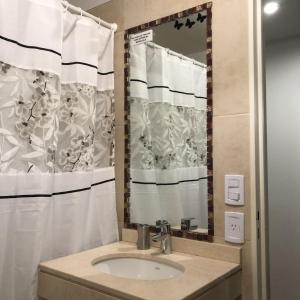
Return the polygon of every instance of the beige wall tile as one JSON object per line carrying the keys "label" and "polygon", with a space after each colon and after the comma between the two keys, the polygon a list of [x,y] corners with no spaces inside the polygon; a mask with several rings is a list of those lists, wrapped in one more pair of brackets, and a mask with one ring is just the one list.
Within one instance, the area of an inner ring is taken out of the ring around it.
{"label": "beige wall tile", "polygon": [[118,220],[119,222],[123,222],[124,218],[124,126],[116,126],[116,143],[115,160],[116,168],[115,166],[116,174],[116,196],[117,208]]}
{"label": "beige wall tile", "polygon": [[115,73],[115,117],[116,125],[119,126],[123,126],[124,124],[124,100],[125,102],[124,95],[124,74],[116,75]]}
{"label": "beige wall tile", "polygon": [[230,243],[225,242],[224,237],[225,236],[220,237],[215,235],[214,238],[214,243],[225,244],[231,245],[230,244]]}
{"label": "beige wall tile", "polygon": [[114,71],[117,76],[124,74],[124,31],[118,31],[120,32],[116,32],[115,36],[114,45]]}
{"label": "beige wall tile", "polygon": [[124,222],[118,222],[119,237],[120,242],[121,241],[123,240],[122,236],[123,238],[122,231],[124,227]]}
{"label": "beige wall tile", "polygon": [[[213,117],[213,148],[214,170],[214,213],[215,235],[219,237],[224,237],[224,211],[240,211],[246,213],[245,219],[246,223],[246,239],[250,240],[250,224],[248,216],[250,213],[249,181],[250,157],[249,133],[250,129],[249,118],[249,114],[243,115],[223,116]],[[245,175],[245,207],[240,208],[229,206],[225,206],[224,201],[224,174],[236,174]]]}
{"label": "beige wall tile", "polygon": [[123,31],[124,27],[124,1],[122,0],[112,0],[110,1],[92,9],[89,12],[94,15],[101,18],[102,19],[107,22],[112,23],[116,23],[118,26],[118,31]]}
{"label": "beige wall tile", "polygon": [[249,106],[248,53],[248,1],[244,0],[218,0],[214,2],[212,11],[213,21],[212,25],[213,35],[213,109],[214,115],[236,114],[249,112]]}
{"label": "beige wall tile", "polygon": [[145,23],[145,21],[147,13],[145,9],[145,0],[123,0],[124,2],[124,28],[126,29]]}

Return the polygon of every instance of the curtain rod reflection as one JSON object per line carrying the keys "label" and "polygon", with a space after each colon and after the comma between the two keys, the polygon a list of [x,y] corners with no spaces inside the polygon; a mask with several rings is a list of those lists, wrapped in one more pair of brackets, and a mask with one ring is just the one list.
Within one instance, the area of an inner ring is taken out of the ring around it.
{"label": "curtain rod reflection", "polygon": [[158,45],[152,42],[147,42],[147,46],[148,45],[151,47],[159,49],[166,49],[167,53],[174,56],[179,57],[181,59],[189,61],[196,65],[200,66],[201,67],[205,68],[208,66],[205,64],[188,57],[176,52],[171,50]]}

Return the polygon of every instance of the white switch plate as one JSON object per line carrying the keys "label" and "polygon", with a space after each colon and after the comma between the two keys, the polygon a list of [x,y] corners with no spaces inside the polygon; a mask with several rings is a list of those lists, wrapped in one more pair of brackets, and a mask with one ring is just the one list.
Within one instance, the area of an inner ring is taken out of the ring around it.
{"label": "white switch plate", "polygon": [[229,205],[239,206],[243,206],[244,204],[244,176],[242,175],[225,175],[225,203]]}
{"label": "white switch plate", "polygon": [[225,212],[225,240],[232,243],[240,244],[244,243],[244,213],[234,212]]}

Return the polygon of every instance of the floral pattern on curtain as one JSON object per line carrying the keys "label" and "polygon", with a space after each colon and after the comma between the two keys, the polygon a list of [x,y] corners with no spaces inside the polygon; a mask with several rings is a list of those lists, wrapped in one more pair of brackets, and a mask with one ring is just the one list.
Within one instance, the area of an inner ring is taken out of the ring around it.
{"label": "floral pattern on curtain", "polygon": [[165,219],[173,226],[180,228],[181,218],[195,218],[200,229],[207,229],[207,218],[208,212],[207,199],[207,92],[206,65],[179,56],[171,55],[167,49],[151,42],[130,46],[130,94],[128,98],[130,109],[129,113],[130,123],[129,133],[130,137],[130,222],[137,223],[155,224],[156,220]]}
{"label": "floral pattern on curtain", "polygon": [[95,87],[85,84],[66,84],[60,85],[59,76],[46,72],[20,69],[0,61],[0,93],[1,97],[0,116],[0,172],[62,172],[87,171],[97,167],[107,167],[113,165],[114,141],[114,127],[113,90],[97,91]]}
{"label": "floral pattern on curtain", "polygon": [[114,147],[114,78],[113,63],[114,33],[112,29],[104,27],[90,18],[72,13],[58,0],[0,0],[0,188],[0,300],[37,300],[38,266],[41,262],[95,248],[118,240],[118,231],[115,196],[115,173],[113,165]]}
{"label": "floral pattern on curtain", "polygon": [[130,124],[131,134],[130,138],[131,156],[131,167],[135,169],[159,169],[163,170],[170,169],[188,167],[206,166],[207,162],[206,118],[206,111],[196,110],[192,108],[179,106],[174,106],[167,103],[150,103],[145,100],[130,98]]}

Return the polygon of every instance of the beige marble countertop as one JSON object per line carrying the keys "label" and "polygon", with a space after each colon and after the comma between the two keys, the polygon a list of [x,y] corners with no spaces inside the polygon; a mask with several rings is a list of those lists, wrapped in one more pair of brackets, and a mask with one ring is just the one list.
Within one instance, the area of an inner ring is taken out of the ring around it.
{"label": "beige marble countertop", "polygon": [[[174,252],[169,255],[162,255],[157,248],[152,248],[148,250],[137,250],[135,244],[124,242],[118,242],[112,244],[46,262],[40,263],[40,271],[60,277],[110,295],[123,299],[144,299],[155,300],[159,299],[170,300],[188,299],[193,296],[201,294],[225,278],[240,270],[240,265],[233,263],[211,259],[193,255]],[[146,255],[154,259],[167,260],[172,264],[176,263],[180,265],[184,268],[184,273],[180,276],[176,278],[157,281],[150,281],[129,279],[117,277],[107,274],[101,273],[92,267],[92,262],[104,256],[117,255],[124,256],[141,256]]]}

